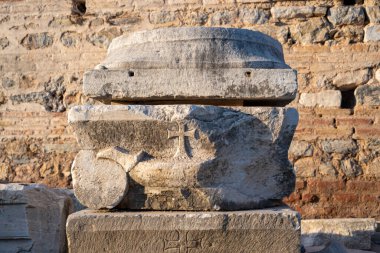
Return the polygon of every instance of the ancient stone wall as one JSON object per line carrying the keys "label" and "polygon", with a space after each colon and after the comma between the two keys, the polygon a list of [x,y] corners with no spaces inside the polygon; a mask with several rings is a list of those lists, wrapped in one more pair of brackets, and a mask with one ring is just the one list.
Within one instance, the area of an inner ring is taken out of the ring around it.
{"label": "ancient stone wall", "polygon": [[141,30],[172,26],[214,26],[235,27],[259,30],[279,40],[283,45],[287,63],[293,68],[298,70],[299,97],[290,105],[299,108],[300,120],[289,156],[295,167],[298,180],[295,192],[286,201],[305,217],[380,217],[380,84],[380,2],[376,0],[312,0],[308,1],[242,0],[127,0],[123,1],[79,0],[48,1],[25,0],[1,0],[0,5],[0,182],[41,182],[52,186],[65,187],[70,186],[70,165],[78,149],[71,131],[67,126],[67,109],[75,104],[94,103],[81,94],[83,71],[92,68],[105,58],[106,50],[111,40],[119,35]]}

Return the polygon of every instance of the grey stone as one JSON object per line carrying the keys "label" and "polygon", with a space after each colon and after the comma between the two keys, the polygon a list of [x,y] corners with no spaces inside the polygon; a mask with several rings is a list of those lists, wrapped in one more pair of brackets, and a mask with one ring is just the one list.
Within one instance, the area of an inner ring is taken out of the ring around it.
{"label": "grey stone", "polygon": [[85,73],[84,80],[84,94],[90,97],[103,100],[136,102],[157,103],[165,104],[169,101],[174,101],[186,103],[203,103],[200,101],[210,101],[207,103],[220,104],[225,104],[234,103],[242,105],[243,101],[250,101],[258,105],[284,105],[295,98],[297,88],[296,75],[295,71],[282,69],[283,70],[241,68],[237,69],[183,69],[179,70],[173,69],[134,69],[133,71],[127,70],[95,70]]}
{"label": "grey stone", "polygon": [[4,77],[2,80],[2,86],[6,89],[12,88],[15,84],[14,80],[11,79],[7,77]]}
{"label": "grey stone", "polygon": [[342,96],[340,91],[338,90],[325,90],[327,91],[323,91],[316,93],[301,93],[299,101],[300,104],[309,107],[340,107],[341,105]]}
{"label": "grey stone", "polygon": [[66,218],[72,211],[72,204],[71,200],[67,195],[56,192],[42,185],[8,184],[0,184],[0,251],[3,253],[26,252],[66,252],[66,235],[65,230]]}
{"label": "grey stone", "polygon": [[253,25],[254,24],[264,24],[268,22],[269,21],[270,13],[264,10],[255,8],[254,9],[244,8],[243,8],[239,10],[239,14],[238,16],[240,20],[243,24]]}
{"label": "grey stone", "polygon": [[210,25],[213,26],[228,25],[233,23],[237,17],[237,11],[233,11],[226,10],[222,11],[217,11],[214,13],[213,14],[210,19]]}
{"label": "grey stone", "polygon": [[63,103],[63,97],[66,90],[64,83],[63,85],[64,79],[63,75],[55,79],[52,79],[42,84],[44,87],[44,91],[40,92],[35,92],[23,94],[19,94],[10,96],[10,100],[14,103],[18,104],[19,103],[25,103],[34,102],[39,103],[43,105],[46,111],[58,112],[62,112],[66,110],[65,106]]}
{"label": "grey stone", "polygon": [[53,35],[48,34],[50,33],[44,32],[46,33],[39,33],[29,34],[24,37],[21,41],[21,45],[25,47],[25,48],[29,50],[47,48],[45,47],[50,47],[53,43]]}
{"label": "grey stone", "polygon": [[359,87],[355,90],[356,105],[376,106],[380,106],[380,85],[364,85]]}
{"label": "grey stone", "polygon": [[300,223],[298,213],[283,206],[282,208],[267,209],[252,211],[217,212],[103,212],[86,210],[70,215],[67,224],[67,230],[69,249],[70,253],[83,252],[145,252],[149,253],[160,252],[207,252],[211,253],[244,252],[300,252]]}
{"label": "grey stone", "polygon": [[321,142],[321,147],[324,152],[331,153],[339,153],[345,155],[350,153],[353,154],[357,153],[358,147],[355,141],[351,140],[324,140],[322,141]]}
{"label": "grey stone", "polygon": [[[76,170],[90,170],[89,165],[108,158],[117,167],[121,164],[129,178],[129,188],[125,198],[120,204],[118,208],[168,210],[231,210],[263,207],[275,204],[294,190],[294,173],[286,154],[299,118],[297,112],[291,108],[270,108],[236,107],[230,108],[210,106],[184,105],[145,106],[131,105],[129,106],[78,106],[71,109],[68,116],[70,124],[73,128],[80,146],[86,153],[93,152],[98,157],[89,159],[80,169],[73,165],[73,185],[80,184],[82,179],[78,178]],[[116,186],[124,184],[124,178],[117,176],[112,181]],[[84,204],[90,206],[88,202],[93,196],[83,197],[87,194],[77,197]],[[107,148],[118,147],[119,158]],[[107,170],[108,165],[97,166],[100,174],[102,169]],[[92,173],[98,173],[94,167]],[[91,194],[98,194],[94,189]]]}
{"label": "grey stone", "polygon": [[272,16],[276,21],[284,19],[284,20],[297,18],[302,19],[304,19],[314,17],[321,17],[325,16],[327,12],[327,8],[326,7],[306,6],[287,6],[285,7],[272,7],[271,10]]}
{"label": "grey stone", "polygon": [[81,39],[81,35],[79,33],[71,31],[67,31],[63,33],[62,34],[60,40],[62,44],[66,47],[74,47],[79,43]]}
{"label": "grey stone", "polygon": [[380,6],[365,6],[366,12],[370,21],[370,23],[376,24],[380,24]]}
{"label": "grey stone", "polygon": [[301,233],[302,243],[305,247],[312,246],[317,246],[325,244],[331,240],[335,240],[345,245],[346,247],[356,249],[371,249],[371,236],[375,231],[375,220],[370,218],[359,218],[353,219],[347,218],[345,219],[320,219],[302,220],[301,225],[302,229]]}
{"label": "grey stone", "polygon": [[375,42],[380,41],[380,25],[368,25],[364,28],[365,30],[364,42],[368,42],[375,41]]}
{"label": "grey stone", "polygon": [[107,57],[103,63],[97,66],[97,70],[87,72],[84,77],[84,94],[91,97],[104,100],[141,101],[159,101],[163,103],[168,100],[186,101],[203,100],[224,100],[228,101],[235,100],[241,101],[248,100],[267,105],[283,105],[295,98],[297,86],[296,73],[285,64],[281,45],[270,37],[258,32],[238,29],[196,27],[198,28],[181,28],[161,29],[135,33],[129,36],[122,36],[114,40],[109,48]]}
{"label": "grey stone", "polygon": [[112,28],[105,28],[96,33],[91,34],[86,37],[86,40],[95,46],[103,48],[107,48],[110,44],[113,39],[121,35],[121,32],[119,28],[115,27],[110,27]]}
{"label": "grey stone", "polygon": [[309,143],[305,141],[292,141],[291,145],[289,149],[289,154],[295,158],[296,159],[298,159],[300,157],[305,157],[312,156],[313,154],[313,150],[314,150],[313,146]]}
{"label": "grey stone", "polygon": [[154,11],[149,14],[149,22],[153,24],[160,24],[172,22],[176,20],[176,16],[175,12],[171,11],[163,10],[159,10],[161,11]]}
{"label": "grey stone", "polygon": [[341,166],[340,166],[342,171],[347,178],[353,178],[363,174],[362,168],[360,166],[354,159],[349,158],[341,161]]}
{"label": "grey stone", "polygon": [[7,37],[1,37],[0,40],[0,49],[2,49],[2,50],[9,46],[9,41]]}
{"label": "grey stone", "polygon": [[363,25],[365,20],[365,13],[363,8],[359,6],[337,6],[339,7],[334,7],[329,9],[327,17],[330,22],[334,25],[338,26],[345,25]]}
{"label": "grey stone", "polygon": [[299,23],[295,26],[291,26],[290,29],[291,36],[294,42],[304,45],[319,43],[323,43],[330,38],[330,28],[328,23],[325,19],[321,18],[313,18],[303,22]]}

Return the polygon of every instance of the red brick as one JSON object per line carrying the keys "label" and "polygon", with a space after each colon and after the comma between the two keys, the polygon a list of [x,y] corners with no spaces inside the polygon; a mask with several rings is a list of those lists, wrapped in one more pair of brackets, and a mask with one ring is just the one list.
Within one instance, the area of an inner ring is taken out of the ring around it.
{"label": "red brick", "polygon": [[349,203],[353,205],[357,205],[358,201],[359,203],[359,198],[358,194],[352,193],[335,193],[333,197],[334,201],[341,203]]}
{"label": "red brick", "polygon": [[336,192],[341,191],[345,189],[345,182],[342,180],[331,180],[315,179],[309,179],[307,182],[307,188],[309,192],[313,193],[328,194],[332,194]]}
{"label": "red brick", "polygon": [[380,137],[380,127],[376,126],[372,127],[355,127],[355,133],[353,137],[355,139],[365,139],[369,138]]}
{"label": "red brick", "polygon": [[360,126],[368,126],[373,124],[374,120],[373,118],[369,117],[337,117],[336,120],[336,126],[353,126],[351,127]]}
{"label": "red brick", "polygon": [[298,125],[304,127],[312,126],[315,127],[324,127],[333,126],[334,120],[333,118],[312,118],[308,117],[310,118],[301,118]]}
{"label": "red brick", "polygon": [[377,181],[360,181],[356,180],[354,181],[348,181],[346,185],[347,185],[347,190],[351,192],[365,192],[380,193],[380,183]]}

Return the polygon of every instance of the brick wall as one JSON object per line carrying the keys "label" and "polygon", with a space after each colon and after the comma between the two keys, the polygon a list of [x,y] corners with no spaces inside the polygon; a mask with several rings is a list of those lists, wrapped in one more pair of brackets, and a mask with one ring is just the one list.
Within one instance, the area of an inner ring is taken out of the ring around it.
{"label": "brick wall", "polygon": [[317,0],[313,1],[237,0],[127,0],[123,1],[77,0],[48,1],[25,0],[1,0],[0,5],[0,182],[42,182],[52,186],[65,187],[70,186],[70,165],[78,149],[76,141],[66,123],[66,110],[75,104],[94,103],[81,94],[82,76],[84,71],[97,65],[105,56],[107,46],[114,37],[139,30],[173,26],[214,26],[235,27],[259,30],[279,40],[283,45],[287,63],[298,71],[299,95],[291,106],[297,107],[300,113],[300,122],[289,153],[290,160],[294,163],[298,179],[296,190],[286,201],[306,217],[380,217],[380,83],[380,2],[376,0]]}

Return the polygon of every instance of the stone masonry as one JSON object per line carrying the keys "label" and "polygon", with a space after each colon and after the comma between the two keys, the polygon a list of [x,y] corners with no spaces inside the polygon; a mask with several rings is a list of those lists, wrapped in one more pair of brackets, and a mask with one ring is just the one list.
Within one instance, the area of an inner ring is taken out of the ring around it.
{"label": "stone masonry", "polygon": [[353,1],[331,0],[291,1],[247,0],[197,0],[187,1],[161,0],[112,2],[95,0],[79,1],[45,1],[24,0],[20,1],[0,1],[0,182],[38,182],[60,187],[71,186],[70,165],[79,149],[71,130],[67,125],[67,110],[75,104],[96,103],[82,93],[82,78],[84,71],[95,67],[105,56],[109,43],[117,36],[141,30],[173,26],[216,26],[246,28],[261,31],[280,41],[284,49],[285,61],[298,72],[299,95],[291,105],[297,108],[301,118],[289,153],[290,160],[294,165],[297,175],[296,190],[286,201],[306,218],[337,217],[370,217],[379,218],[380,174],[380,116],[379,111],[380,69],[380,2],[373,0],[356,0],[356,5],[347,5]]}

